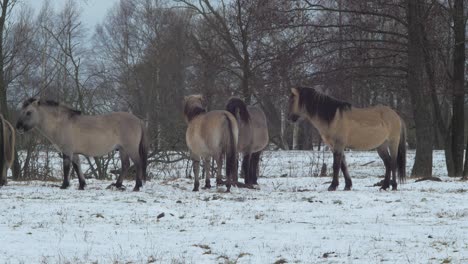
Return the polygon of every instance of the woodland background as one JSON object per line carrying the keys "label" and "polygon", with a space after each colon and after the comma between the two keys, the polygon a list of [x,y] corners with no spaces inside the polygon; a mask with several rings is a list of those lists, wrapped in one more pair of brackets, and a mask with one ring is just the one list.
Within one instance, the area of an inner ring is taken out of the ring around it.
{"label": "woodland background", "polygon": [[[96,114],[114,111],[129,111],[146,121],[151,145],[150,162],[173,162],[186,156],[185,127],[182,111],[183,96],[194,93],[205,94],[209,109],[222,109],[228,98],[234,95],[263,108],[268,118],[272,149],[313,149],[321,146],[320,137],[312,126],[305,122],[295,126],[287,121],[287,102],[291,86],[312,86],[337,98],[348,101],[359,107],[384,104],[396,109],[407,123],[409,148],[416,148],[415,164],[410,174],[420,177],[432,176],[433,149],[445,150],[447,171],[450,176],[468,177],[467,139],[468,91],[466,84],[466,24],[468,1],[458,0],[300,0],[294,1],[272,0],[122,0],[109,10],[103,22],[94,28],[85,28],[78,2],[70,0],[61,9],[55,10],[48,1],[38,10],[34,10],[23,0],[1,0],[0,33],[0,110],[6,117],[14,123],[18,104],[29,97],[38,96],[63,102],[88,114]],[[47,178],[50,173],[49,155],[56,150],[37,132],[18,136],[18,151],[12,177],[17,180]],[[110,176],[107,172],[112,159],[110,155],[99,158],[87,158],[91,168],[88,176],[102,179]]]}

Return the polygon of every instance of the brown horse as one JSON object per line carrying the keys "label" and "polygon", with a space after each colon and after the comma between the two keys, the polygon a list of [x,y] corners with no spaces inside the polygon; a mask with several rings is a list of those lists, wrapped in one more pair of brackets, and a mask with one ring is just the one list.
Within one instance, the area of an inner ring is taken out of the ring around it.
{"label": "brown horse", "polygon": [[345,190],[351,190],[352,182],[348,172],[344,154],[344,148],[364,150],[377,149],[379,155],[382,159],[386,169],[385,178],[380,189],[386,190],[390,184],[390,172],[392,176],[392,189],[397,190],[396,174],[398,168],[398,177],[400,182],[404,182],[406,175],[406,130],[404,122],[395,111],[388,107],[382,105],[366,108],[360,108],[352,107],[350,103],[341,101],[320,93],[313,88],[301,87],[292,88],[289,103],[289,119],[295,123],[300,117],[305,117],[316,127],[325,143],[329,145],[333,153],[333,179],[328,191],[334,191],[339,184],[338,177],[341,168],[345,179]]}
{"label": "brown horse", "polygon": [[1,175],[0,176],[0,186],[7,185],[7,170],[12,166],[14,159],[15,135],[14,129],[10,123],[0,114],[0,171]]}
{"label": "brown horse", "polygon": [[34,128],[47,138],[63,156],[64,179],[61,188],[65,190],[69,185],[69,179],[70,165],[72,165],[79,178],[79,189],[83,191],[85,184],[85,179],[80,167],[79,154],[87,156],[98,157],[115,150],[120,152],[122,167],[121,173],[114,185],[118,188],[122,188],[123,177],[128,173],[131,158],[136,168],[136,184],[133,190],[138,192],[142,184],[142,180],[146,179],[147,149],[144,125],[140,119],[130,113],[118,112],[101,115],[82,115],[80,111],[74,110],[54,101],[32,98],[25,101],[22,106],[20,116],[16,125],[18,130],[28,131]]}
{"label": "brown horse", "polygon": [[244,177],[245,184],[257,184],[257,178],[258,176],[260,156],[263,150],[267,145],[269,141],[268,127],[266,117],[263,111],[258,106],[247,106],[240,98],[234,97],[227,102],[226,110],[233,114],[237,120],[239,128],[239,137],[237,149],[239,153],[243,153],[243,158],[241,172]]}
{"label": "brown horse", "polygon": [[229,192],[233,180],[237,180],[237,156],[238,126],[235,117],[229,112],[220,110],[207,112],[203,105],[203,97],[200,95],[191,95],[184,98],[184,113],[185,119],[188,125],[186,133],[186,141],[187,145],[190,150],[193,163],[193,170],[195,179],[193,191],[199,191],[199,173],[200,159],[202,159],[206,165],[205,172],[206,170],[205,188],[211,188],[210,179],[211,173],[209,168],[210,158],[214,158],[217,164],[217,183],[221,184],[221,172],[224,155],[226,158],[226,174],[227,180],[226,182],[227,192]]}

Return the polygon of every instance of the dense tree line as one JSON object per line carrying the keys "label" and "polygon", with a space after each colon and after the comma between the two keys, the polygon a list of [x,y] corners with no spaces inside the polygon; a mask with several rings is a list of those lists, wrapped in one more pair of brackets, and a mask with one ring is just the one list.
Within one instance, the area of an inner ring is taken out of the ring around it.
{"label": "dense tree line", "polygon": [[[260,105],[266,112],[269,123],[272,149],[311,149],[321,144],[317,131],[308,124],[292,125],[286,121],[287,101],[290,88],[297,85],[318,87],[322,91],[360,107],[381,104],[392,106],[404,119],[409,129],[409,146],[416,149],[416,160],[411,174],[418,176],[432,176],[432,149],[444,149],[450,176],[468,176],[468,163],[464,153],[468,147],[466,114],[468,102],[466,83],[465,39],[467,3],[462,0],[379,0],[375,1],[313,0],[282,1],[278,0],[120,0],[107,14],[102,23],[91,29],[83,27],[79,1],[69,1],[58,11],[47,2],[38,10],[32,10],[27,4],[17,0],[2,0],[0,22],[0,107],[5,116],[14,120],[16,105],[27,97],[39,96],[62,101],[89,114],[121,110],[132,112],[147,122],[151,145],[150,162],[170,162],[176,154],[185,154],[185,124],[182,113],[182,96],[193,93],[204,93],[209,110],[222,108],[229,97],[235,95],[252,104]],[[37,156],[37,150],[49,151],[50,147],[41,136],[33,135],[21,136],[19,149],[26,150],[15,166],[15,178],[22,178],[39,173],[47,175],[47,158]],[[95,177],[104,177],[112,159],[111,158],[88,159]]]}

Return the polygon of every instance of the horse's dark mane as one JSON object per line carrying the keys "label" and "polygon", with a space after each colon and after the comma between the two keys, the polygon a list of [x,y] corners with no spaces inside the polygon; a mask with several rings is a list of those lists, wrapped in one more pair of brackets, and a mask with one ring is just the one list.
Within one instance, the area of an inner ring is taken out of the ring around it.
{"label": "horse's dark mane", "polygon": [[82,113],[81,111],[74,109],[71,108],[56,101],[52,100],[45,100],[34,98],[30,98],[23,102],[23,108],[27,107],[27,106],[36,101],[38,101],[39,104],[42,105],[53,107],[60,107],[67,111],[70,115],[70,116],[81,115]]}
{"label": "horse's dark mane", "polygon": [[188,103],[186,103],[184,109],[184,113],[188,120],[189,121],[190,121],[197,116],[201,114],[206,113],[206,109],[200,106],[192,106]]}
{"label": "horse's dark mane", "polygon": [[349,102],[341,101],[324,94],[317,92],[314,88],[304,87],[300,87],[297,89],[299,92],[299,106],[304,107],[311,116],[316,116],[321,119],[329,123],[334,119],[337,110],[341,112],[350,110],[352,106]]}
{"label": "horse's dark mane", "polygon": [[239,114],[240,118],[243,122],[248,123],[250,120],[250,115],[248,111],[247,107],[244,101],[243,102],[240,98],[234,97],[230,99],[229,100],[226,106],[226,110],[236,116],[236,109],[239,109]]}

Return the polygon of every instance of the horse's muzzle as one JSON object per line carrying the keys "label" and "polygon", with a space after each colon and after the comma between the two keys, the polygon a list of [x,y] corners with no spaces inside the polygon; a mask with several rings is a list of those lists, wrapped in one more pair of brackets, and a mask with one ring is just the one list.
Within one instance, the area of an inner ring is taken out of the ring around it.
{"label": "horse's muzzle", "polygon": [[23,133],[28,131],[29,130],[31,129],[27,127],[21,122],[19,120],[16,124],[16,129],[19,134],[23,134]]}

